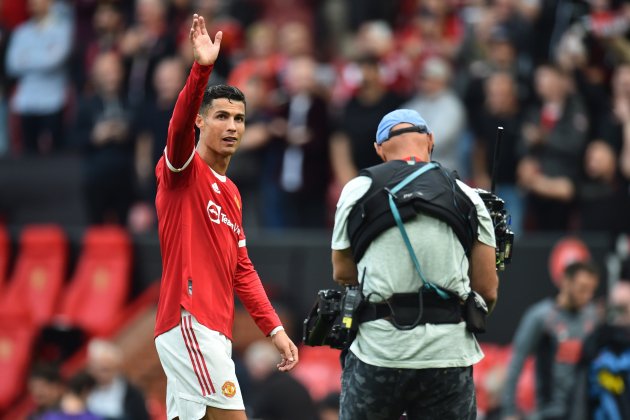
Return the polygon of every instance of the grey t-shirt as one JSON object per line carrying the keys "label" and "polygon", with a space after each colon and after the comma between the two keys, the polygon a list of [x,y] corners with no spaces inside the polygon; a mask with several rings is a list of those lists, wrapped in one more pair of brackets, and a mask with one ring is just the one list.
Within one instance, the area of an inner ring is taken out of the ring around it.
{"label": "grey t-shirt", "polygon": [[[482,360],[483,354],[473,334],[467,332],[464,321],[458,324],[420,325],[409,331],[399,330],[385,319],[361,323],[357,336],[350,349],[360,360],[371,365],[394,368],[436,368],[469,366]],[[443,221],[422,213],[404,224],[425,278],[434,284],[465,298],[470,291],[468,271],[469,265],[464,249],[451,227]],[[377,302],[388,298],[394,293],[417,292],[422,285],[421,280],[417,274],[398,227],[394,226],[381,233],[369,246],[357,265],[360,281],[365,268],[363,292],[366,296],[371,294],[370,301]],[[368,190],[372,181],[369,177],[359,176],[347,183],[342,192],[336,210],[332,241],[332,250],[343,250],[351,247],[347,226],[348,216],[353,206]],[[495,248],[494,229],[488,212],[478,194],[459,180],[458,184],[476,206],[479,223],[477,240]]]}

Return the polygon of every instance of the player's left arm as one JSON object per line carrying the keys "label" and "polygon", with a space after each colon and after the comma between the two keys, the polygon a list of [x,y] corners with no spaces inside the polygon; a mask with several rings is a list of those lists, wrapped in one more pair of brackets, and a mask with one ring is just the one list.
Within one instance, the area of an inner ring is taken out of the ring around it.
{"label": "player's left arm", "polygon": [[278,350],[282,358],[277,368],[282,371],[289,371],[299,362],[298,349],[286,333],[278,316],[271,304],[265,291],[259,276],[255,269],[248,255],[243,239],[239,244],[237,269],[234,280],[234,287],[237,295],[254,321],[265,336],[271,335],[272,342]]}

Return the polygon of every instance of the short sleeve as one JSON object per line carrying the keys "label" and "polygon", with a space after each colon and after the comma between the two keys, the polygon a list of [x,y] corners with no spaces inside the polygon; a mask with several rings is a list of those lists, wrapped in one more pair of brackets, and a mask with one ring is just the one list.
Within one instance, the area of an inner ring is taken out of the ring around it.
{"label": "short sleeve", "polygon": [[364,176],[359,176],[348,182],[343,189],[336,208],[331,247],[334,250],[342,250],[350,248],[350,241],[347,229],[347,223],[350,212],[356,203],[369,189],[372,182],[371,178]]}

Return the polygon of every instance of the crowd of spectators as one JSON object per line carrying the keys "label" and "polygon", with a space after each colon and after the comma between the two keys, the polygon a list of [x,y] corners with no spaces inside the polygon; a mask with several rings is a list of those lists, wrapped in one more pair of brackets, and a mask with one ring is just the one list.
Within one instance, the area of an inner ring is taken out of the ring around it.
{"label": "crowd of spectators", "polygon": [[[473,186],[490,189],[492,172],[496,172],[497,193],[506,200],[515,232],[556,230],[626,232],[630,229],[630,190],[630,6],[620,0],[398,0],[394,1],[286,0],[75,0],[0,1],[0,154],[12,157],[61,153],[76,154],[85,164],[83,184],[86,214],[90,223],[113,222],[131,226],[136,232],[155,228],[153,168],[164,147],[167,128],[173,106],[193,59],[186,37],[193,11],[205,16],[211,32],[224,31],[222,51],[209,83],[234,83],[247,94],[248,128],[239,154],[229,172],[244,194],[246,228],[328,228],[340,188],[362,168],[379,162],[371,149],[378,118],[398,106],[416,109],[424,116],[437,138],[433,159],[452,169]],[[499,146],[499,169],[493,170],[497,127],[502,125],[505,134]]]}

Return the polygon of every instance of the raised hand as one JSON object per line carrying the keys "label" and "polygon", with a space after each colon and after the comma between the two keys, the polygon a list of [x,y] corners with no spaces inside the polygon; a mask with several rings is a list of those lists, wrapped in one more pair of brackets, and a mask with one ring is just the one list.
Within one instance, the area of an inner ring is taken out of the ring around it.
{"label": "raised hand", "polygon": [[197,14],[194,14],[189,36],[191,42],[193,47],[194,58],[197,63],[201,65],[209,65],[214,64],[218,56],[222,37],[222,32],[218,30],[213,43],[207,31],[205,23],[205,19]]}

